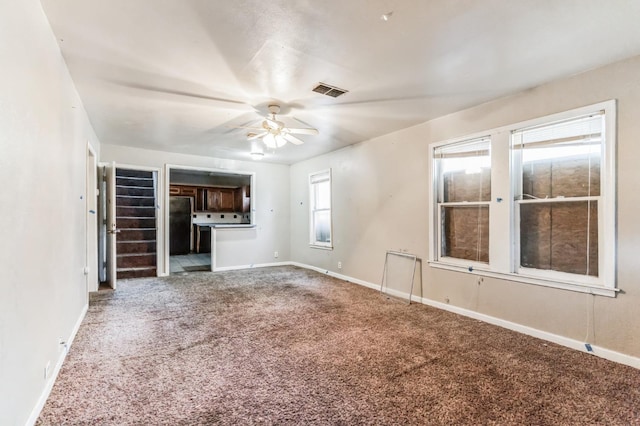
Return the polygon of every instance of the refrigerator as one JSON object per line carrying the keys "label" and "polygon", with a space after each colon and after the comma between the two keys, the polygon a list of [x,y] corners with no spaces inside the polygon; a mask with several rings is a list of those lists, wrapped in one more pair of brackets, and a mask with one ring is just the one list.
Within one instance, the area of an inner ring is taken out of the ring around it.
{"label": "refrigerator", "polygon": [[169,225],[170,255],[180,255],[189,254],[191,250],[192,211],[192,199],[188,197],[171,196],[170,199]]}

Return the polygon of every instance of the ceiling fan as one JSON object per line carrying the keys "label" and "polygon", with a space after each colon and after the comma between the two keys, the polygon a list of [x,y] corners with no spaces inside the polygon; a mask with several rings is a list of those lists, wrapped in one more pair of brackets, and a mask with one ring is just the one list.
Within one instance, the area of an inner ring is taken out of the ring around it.
{"label": "ceiling fan", "polygon": [[262,138],[262,140],[268,148],[273,149],[284,146],[288,142],[298,146],[305,142],[293,134],[314,135],[318,135],[319,131],[314,128],[294,128],[285,126],[285,123],[276,119],[276,115],[280,112],[280,105],[269,105],[268,110],[271,115],[263,120],[260,127],[248,127],[248,129],[255,130],[247,133],[247,139],[252,140]]}

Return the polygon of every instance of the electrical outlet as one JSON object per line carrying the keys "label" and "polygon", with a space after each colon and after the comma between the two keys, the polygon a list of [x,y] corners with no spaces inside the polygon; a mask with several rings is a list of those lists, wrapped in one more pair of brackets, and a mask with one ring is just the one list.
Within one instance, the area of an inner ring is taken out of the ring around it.
{"label": "electrical outlet", "polygon": [[45,380],[49,378],[50,371],[50,367],[51,363],[49,360],[45,366],[44,371],[44,378]]}
{"label": "electrical outlet", "polygon": [[338,263],[338,269],[342,269],[342,263],[340,260]]}
{"label": "electrical outlet", "polygon": [[275,251],[274,254],[274,258],[278,258],[279,256],[279,255],[278,251]]}

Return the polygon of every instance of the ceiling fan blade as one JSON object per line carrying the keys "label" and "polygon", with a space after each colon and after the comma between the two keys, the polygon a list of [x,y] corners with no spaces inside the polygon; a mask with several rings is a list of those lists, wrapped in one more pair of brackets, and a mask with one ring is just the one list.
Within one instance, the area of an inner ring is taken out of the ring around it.
{"label": "ceiling fan blade", "polygon": [[234,129],[248,129],[258,131],[263,131],[264,129],[260,127],[250,126],[233,126],[229,125],[224,127]]}
{"label": "ceiling fan blade", "polygon": [[286,128],[287,132],[291,134],[295,134],[314,135],[318,135],[319,133],[318,129],[312,128]]}
{"label": "ceiling fan blade", "polygon": [[263,124],[264,127],[265,125],[265,124],[272,129],[277,130],[281,129],[284,127],[284,123],[280,121],[269,119],[271,118],[266,118]]}
{"label": "ceiling fan blade", "polygon": [[286,133],[285,132],[282,136],[289,142],[295,145],[300,145],[304,143],[302,140],[290,134]]}
{"label": "ceiling fan blade", "polygon": [[260,131],[262,132],[254,133],[248,133],[247,136],[247,140],[252,140],[260,138],[265,136],[269,133],[265,131]]}

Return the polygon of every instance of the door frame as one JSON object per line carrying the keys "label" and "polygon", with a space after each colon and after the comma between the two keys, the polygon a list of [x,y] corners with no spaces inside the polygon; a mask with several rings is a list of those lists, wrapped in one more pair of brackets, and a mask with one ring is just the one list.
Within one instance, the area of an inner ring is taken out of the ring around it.
{"label": "door frame", "polygon": [[[161,214],[165,208],[164,199],[163,195],[165,191],[164,184],[164,175],[162,167],[153,167],[113,162],[109,163],[103,161],[99,166],[113,166],[114,180],[115,183],[115,172],[117,168],[133,170],[146,171],[155,172],[155,182],[156,192],[155,196],[156,206],[156,276],[164,276],[162,272],[167,267],[164,263],[165,258],[164,251],[164,244],[161,243],[165,240],[165,233],[164,214]],[[114,207],[115,205],[115,197],[116,193],[114,184],[113,192],[114,196]],[[109,252],[107,249],[107,255],[109,258]],[[117,260],[113,258],[114,264]],[[107,263],[111,260],[107,258]],[[116,257],[117,251],[114,252]],[[169,192],[167,187],[166,192]]]}
{"label": "door frame", "polygon": [[123,163],[116,163],[117,168],[145,171],[156,172],[156,256],[156,276],[163,276],[168,274],[161,273],[169,266],[165,262],[165,248],[168,254],[168,249],[162,242],[166,240],[165,235],[168,235],[168,229],[165,230],[165,216],[163,212],[166,208],[164,193],[168,191],[168,185],[166,189],[164,184],[165,180],[164,171],[162,167],[143,166]]}
{"label": "door frame", "polygon": [[87,293],[97,291],[99,286],[98,271],[98,198],[98,161],[97,152],[89,141],[87,140],[86,173],[85,212],[85,234],[86,238],[85,243],[85,265],[86,285]]}
{"label": "door frame", "polygon": [[[206,173],[214,173],[232,175],[242,175],[249,176],[251,180],[251,208],[250,210],[251,224],[256,225],[256,205],[255,201],[256,177],[256,172],[250,171],[224,169],[182,165],[165,163],[164,168],[164,189],[162,193],[162,199],[164,207],[169,205],[170,195],[169,193],[171,169],[180,170],[196,171]],[[163,247],[164,256],[163,257],[163,264],[164,268],[161,276],[170,276],[170,255],[169,226],[169,209],[167,206],[163,211],[164,233],[165,237]],[[215,228],[212,229],[211,259],[212,271],[215,271],[216,260],[215,251],[216,242],[215,233]]]}

